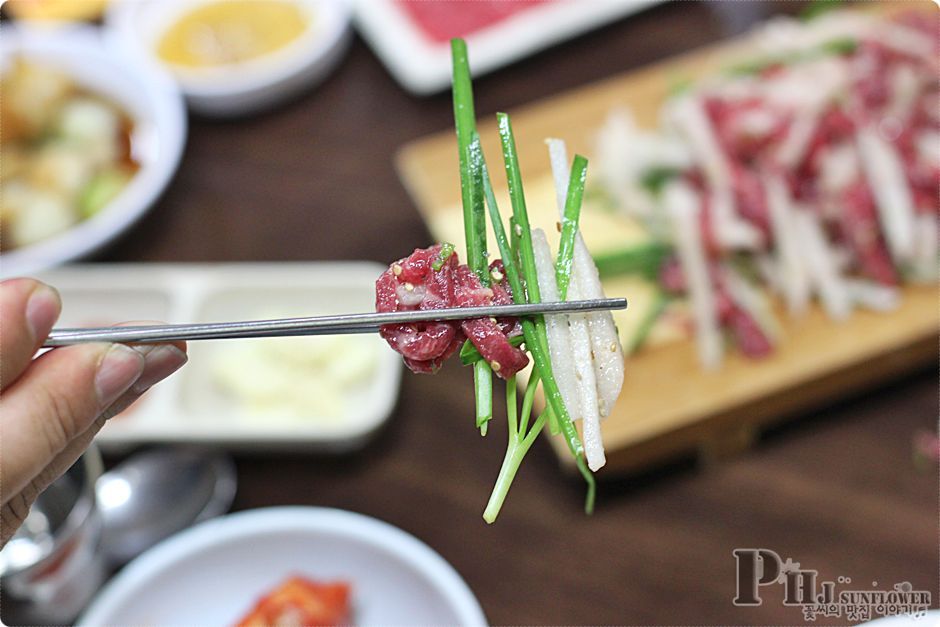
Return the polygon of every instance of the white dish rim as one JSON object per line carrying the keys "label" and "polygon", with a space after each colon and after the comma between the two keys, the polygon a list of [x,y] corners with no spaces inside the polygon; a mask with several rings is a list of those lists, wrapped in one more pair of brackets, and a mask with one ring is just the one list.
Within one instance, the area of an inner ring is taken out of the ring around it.
{"label": "white dish rim", "polygon": [[305,506],[280,506],[239,512],[199,524],[163,541],[139,556],[107,583],[76,623],[77,627],[89,627],[113,623],[111,615],[125,600],[145,587],[150,579],[169,569],[193,552],[239,540],[244,541],[261,532],[270,533],[301,531],[328,532],[387,551],[422,574],[441,595],[460,618],[460,625],[482,626],[487,624],[482,608],[467,584],[451,564],[421,540],[399,528],[378,519],[354,512],[332,508]]}
{"label": "white dish rim", "polygon": [[[499,22],[468,34],[465,38],[470,50],[470,61],[473,77],[480,76],[572,37],[588,31],[612,20],[644,10],[663,0],[559,0],[538,5],[521,15],[514,14]],[[451,80],[450,45],[446,42],[432,42],[396,7],[394,0],[355,0],[354,19],[359,31],[394,78],[407,90],[416,95],[429,95],[447,88]]]}
{"label": "white dish rim", "polygon": [[[161,66],[175,78],[185,96],[201,103],[200,112],[210,112],[206,100],[224,101],[271,89],[276,89],[296,76],[303,74],[322,62],[324,77],[340,57],[332,54],[346,43],[351,21],[351,11],[346,0],[297,0],[309,14],[327,17],[310,21],[316,26],[308,27],[298,39],[271,53],[247,62],[235,68],[196,70],[174,70],[164,65],[151,48],[153,34],[141,33],[136,23],[138,12],[146,11],[153,0],[141,0],[129,2],[112,2],[105,14],[105,26],[117,47],[145,63]],[[174,0],[171,4],[172,15],[177,15],[190,7],[213,2],[218,0]]]}

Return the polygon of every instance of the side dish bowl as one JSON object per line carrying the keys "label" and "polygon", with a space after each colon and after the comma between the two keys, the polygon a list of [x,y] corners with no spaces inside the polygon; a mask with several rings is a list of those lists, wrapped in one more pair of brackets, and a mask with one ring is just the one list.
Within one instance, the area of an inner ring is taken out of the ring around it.
{"label": "side dish bowl", "polygon": [[292,574],[326,581],[344,580],[350,584],[355,624],[484,626],[487,621],[471,590],[452,566],[424,543],[400,529],[370,517],[335,509],[308,507],[277,507],[238,513],[203,523],[154,547],[126,567],[106,586],[81,619],[78,625],[232,625],[263,595]]}
{"label": "side dish bowl", "polygon": [[0,273],[4,277],[26,274],[88,255],[126,230],[152,206],[169,182],[179,163],[185,143],[187,126],[185,111],[180,93],[171,79],[156,68],[140,65],[109,52],[98,33],[92,28],[61,29],[45,31],[14,27],[8,23],[0,27],[0,72],[7,72],[15,59],[52,67],[68,75],[75,84],[112,102],[126,113],[133,126],[131,143],[140,168],[119,193],[98,212],[60,233],[29,245],[3,252]]}
{"label": "side dish bowl", "polygon": [[301,10],[307,22],[302,33],[283,47],[245,61],[216,67],[174,68],[162,62],[157,51],[159,40],[175,22],[183,19],[186,13],[217,0],[141,0],[133,2],[112,2],[106,17],[106,24],[117,48],[129,56],[144,62],[160,64],[172,72],[193,111],[210,116],[229,117],[258,112],[276,105],[310,88],[325,78],[341,60],[351,38],[349,5],[343,0],[299,0],[295,6]]}

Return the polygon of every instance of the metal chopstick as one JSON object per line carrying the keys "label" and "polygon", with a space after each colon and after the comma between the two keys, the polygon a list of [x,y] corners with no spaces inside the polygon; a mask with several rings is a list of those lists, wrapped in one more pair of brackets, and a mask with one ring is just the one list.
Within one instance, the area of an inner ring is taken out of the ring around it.
{"label": "metal chopstick", "polygon": [[457,320],[490,317],[513,317],[537,315],[547,313],[570,313],[625,309],[628,302],[623,298],[600,299],[530,304],[518,304],[430,310],[332,315],[312,317],[232,322],[110,327],[53,329],[43,347],[55,347],[87,342],[99,342],[155,343],[171,341],[339,334],[376,332],[381,325],[448,320]]}

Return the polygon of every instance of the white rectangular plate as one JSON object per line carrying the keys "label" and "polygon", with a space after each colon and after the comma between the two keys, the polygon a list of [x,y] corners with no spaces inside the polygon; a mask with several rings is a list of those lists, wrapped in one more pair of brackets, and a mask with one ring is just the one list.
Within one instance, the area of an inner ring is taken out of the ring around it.
{"label": "white rectangular plate", "polygon": [[[549,0],[470,33],[465,38],[469,46],[471,67],[474,76],[479,76],[555,44],[627,15],[641,11],[660,0]],[[427,95],[449,87],[451,79],[450,43],[434,41],[422,32],[396,0],[355,0],[355,20],[360,32],[399,83],[413,94]],[[428,0],[408,0],[419,2]]]}
{"label": "white rectangular plate", "polygon": [[[106,325],[129,320],[158,320],[175,323],[200,322],[363,312],[374,311],[374,281],[385,267],[371,262],[196,264],[92,264],[68,266],[45,273],[41,278],[60,290],[64,305],[58,327]],[[398,394],[402,361],[377,334],[367,339],[376,343],[376,363],[370,374],[345,397],[341,413],[335,417],[309,416],[287,419],[256,414],[247,417],[242,405],[219,387],[212,370],[234,343],[265,340],[216,340],[193,342],[189,345],[190,362],[177,374],[148,391],[127,413],[111,420],[95,439],[104,449],[117,449],[148,442],[213,443],[241,449],[288,448],[344,452],[361,447],[391,415]]]}

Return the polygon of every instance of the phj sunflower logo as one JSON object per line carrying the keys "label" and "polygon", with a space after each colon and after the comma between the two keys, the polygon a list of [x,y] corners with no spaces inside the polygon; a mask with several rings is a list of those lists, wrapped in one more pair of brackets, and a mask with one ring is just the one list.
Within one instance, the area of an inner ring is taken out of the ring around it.
{"label": "phj sunflower logo", "polygon": [[814,621],[818,615],[830,617],[844,617],[850,621],[868,620],[873,616],[902,615],[923,616],[932,604],[930,591],[914,590],[910,582],[895,583],[890,589],[879,589],[874,581],[870,590],[846,589],[853,582],[847,577],[838,577],[836,581],[819,581],[818,571],[805,568],[790,558],[783,559],[773,550],[762,548],[737,548],[733,552],[736,563],[737,586],[733,604],[737,606],[758,606],[762,604],[760,593],[763,587],[776,585],[783,586],[783,605],[801,607],[806,621]]}

